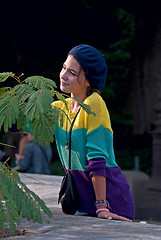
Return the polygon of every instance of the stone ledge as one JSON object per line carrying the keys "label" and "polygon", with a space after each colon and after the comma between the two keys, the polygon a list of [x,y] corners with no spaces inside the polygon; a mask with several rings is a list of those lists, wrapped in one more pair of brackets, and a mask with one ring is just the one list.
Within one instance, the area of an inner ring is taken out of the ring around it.
{"label": "stone ledge", "polygon": [[20,174],[21,179],[29,188],[40,196],[45,202],[49,207],[53,213],[53,217],[47,225],[47,216],[43,214],[43,224],[40,224],[26,221],[25,219],[21,219],[21,226],[17,228],[20,230],[25,230],[32,233],[31,235],[21,236],[6,238],[4,239],[13,240],[31,240],[29,239],[35,240],[39,239],[46,240],[75,239],[79,240],[84,239],[90,239],[95,240],[101,239],[106,240],[110,239],[121,240],[132,240],[136,239],[149,240],[161,240],[161,226],[153,224],[147,224],[122,222],[118,221],[94,218],[94,217],[75,216],[67,215],[63,214],[60,207],[57,203],[57,199],[58,193],[60,186],[62,177],[58,176],[53,176],[30,174]]}
{"label": "stone ledge", "polygon": [[[58,194],[60,187],[62,178],[64,177],[60,176],[46,175],[34,174],[20,174],[21,179],[25,182],[28,187],[30,188],[36,193],[44,200],[48,207],[53,207],[60,208],[60,204],[59,206],[57,202],[58,200]],[[148,175],[142,172],[138,171],[124,170],[122,172],[127,179],[129,183],[134,199],[135,203],[135,217],[137,220],[140,216],[140,206],[143,204],[146,191],[149,184],[150,179]]]}
{"label": "stone ledge", "polygon": [[60,206],[58,203],[58,194],[60,187],[62,178],[64,177],[60,176],[46,175],[39,174],[20,174],[20,177],[23,182],[27,185],[27,187],[37,194],[46,204],[49,208],[52,207],[60,208]]}
{"label": "stone ledge", "polygon": [[135,218],[139,218],[140,216],[140,206],[143,205],[146,192],[149,185],[150,179],[150,177],[146,174],[144,172],[138,171],[124,170],[122,172],[128,181],[129,185],[130,185],[131,191],[133,195],[135,203]]}
{"label": "stone ledge", "polygon": [[75,239],[80,240],[84,239],[99,240],[97,239],[109,240],[113,239],[118,240],[133,240],[137,239],[148,240],[161,240],[161,226],[151,224],[129,223],[127,222],[113,221],[91,217],[77,216],[66,215],[62,213],[61,209],[56,208],[52,208],[53,215],[53,219],[51,219],[49,224],[46,224],[46,216],[43,215],[43,225],[39,224],[25,221],[27,220],[22,219],[21,223],[20,230],[27,230],[28,234],[30,231],[32,234],[25,236],[19,236],[15,237],[5,238],[7,240],[36,240],[40,239],[44,240],[69,240]]}

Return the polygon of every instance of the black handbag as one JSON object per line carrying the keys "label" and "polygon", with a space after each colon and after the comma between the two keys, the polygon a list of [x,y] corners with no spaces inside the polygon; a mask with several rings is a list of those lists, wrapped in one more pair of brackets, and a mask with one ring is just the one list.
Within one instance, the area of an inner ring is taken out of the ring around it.
{"label": "black handbag", "polygon": [[80,110],[81,109],[79,109],[74,118],[70,128],[69,135],[69,146],[66,147],[69,148],[69,165],[68,172],[64,177],[62,181],[60,191],[59,190],[58,204],[61,203],[62,211],[66,214],[74,215],[76,212],[78,208],[78,203],[77,192],[73,179],[71,165],[71,135],[74,122]]}

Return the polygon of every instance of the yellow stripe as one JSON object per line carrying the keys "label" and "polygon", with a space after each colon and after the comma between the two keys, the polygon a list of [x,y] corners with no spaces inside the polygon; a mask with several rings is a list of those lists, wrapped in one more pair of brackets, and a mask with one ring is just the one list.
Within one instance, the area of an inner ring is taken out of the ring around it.
{"label": "yellow stripe", "polygon": [[[88,133],[99,127],[101,125],[105,128],[109,129],[113,134],[113,132],[111,126],[110,116],[105,103],[100,95],[96,93],[93,93],[92,95],[85,99],[84,103],[90,106],[92,112],[95,112],[96,116],[94,116],[90,114],[87,114],[82,108],[81,110],[77,117],[73,127],[73,130],[80,128],[86,128]],[[54,106],[63,110],[68,116],[71,122],[72,122],[73,119],[76,113],[68,113],[63,102],[61,101],[57,101],[53,103],[52,104],[53,108]],[[66,130],[69,131],[70,127],[69,119],[68,121],[66,116],[65,118],[65,114],[64,113],[63,122],[63,126],[61,126],[62,129],[66,131]],[[70,107],[71,101],[71,99],[69,98],[68,97],[67,101]]]}

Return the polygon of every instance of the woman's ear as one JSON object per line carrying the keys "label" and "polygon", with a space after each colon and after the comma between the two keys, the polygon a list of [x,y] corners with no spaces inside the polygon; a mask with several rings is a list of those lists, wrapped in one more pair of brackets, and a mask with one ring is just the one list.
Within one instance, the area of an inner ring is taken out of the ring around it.
{"label": "woman's ear", "polygon": [[87,78],[86,79],[86,83],[87,87],[90,87],[90,84]]}

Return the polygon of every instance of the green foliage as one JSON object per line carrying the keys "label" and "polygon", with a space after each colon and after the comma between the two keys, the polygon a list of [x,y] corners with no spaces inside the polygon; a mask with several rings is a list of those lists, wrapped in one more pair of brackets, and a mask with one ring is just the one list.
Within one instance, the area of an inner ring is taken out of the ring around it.
{"label": "green foliage", "polygon": [[[6,133],[10,127],[11,128],[13,124],[17,122],[17,128],[23,133],[26,129],[26,124],[28,119],[30,124],[29,129],[34,137],[35,141],[39,139],[40,145],[45,141],[47,145],[54,141],[54,134],[58,120],[62,121],[64,113],[57,108],[52,108],[51,103],[54,101],[55,97],[63,101],[65,105],[67,110],[69,110],[65,97],[62,94],[55,90],[56,89],[56,85],[54,81],[50,79],[39,76],[33,76],[21,81],[22,75],[18,77],[11,73],[0,73],[0,82],[4,82],[9,76],[16,80],[18,84],[12,88],[7,87],[7,88],[0,89],[1,94],[0,99],[0,130],[3,126]],[[82,107],[88,113],[94,114],[90,111],[90,107],[86,105],[79,101],[79,103]]]}
{"label": "green foliage", "polygon": [[1,230],[6,227],[9,227],[12,234],[16,229],[16,225],[20,224],[20,216],[27,219],[28,221],[33,220],[33,222],[35,222],[42,223],[41,212],[42,210],[50,219],[52,216],[52,214],[45,204],[35,193],[28,189],[26,185],[21,181],[19,176],[18,173],[8,169],[6,166],[0,163],[0,230]]}
{"label": "green foliage", "polygon": [[[64,103],[68,111],[68,105],[64,96],[56,90],[56,86],[55,82],[49,79],[39,76],[28,77],[28,78],[22,81],[21,80],[22,75],[18,77],[11,73],[0,73],[0,82],[4,82],[9,76],[16,80],[18,84],[12,88],[7,87],[0,89],[0,130],[3,126],[6,133],[10,127],[11,128],[13,124],[17,122],[17,128],[24,132],[26,129],[28,120],[30,124],[29,129],[35,140],[39,140],[41,145],[44,141],[48,144],[54,141],[54,133],[58,119],[62,123],[64,116],[69,117],[64,112],[56,107],[52,108],[51,104],[54,100],[55,96]],[[19,175],[0,163],[0,230],[9,225],[10,231],[13,232],[16,230],[16,225],[20,223],[19,219],[20,215],[28,220],[41,223],[42,222],[41,215],[41,210],[51,218],[52,214],[43,201],[33,192],[28,189],[24,183],[20,180]],[[95,114],[90,111],[90,107],[77,100],[84,110],[88,113]]]}
{"label": "green foliage", "polygon": [[3,72],[5,73],[0,73],[0,82],[2,82],[6,81],[8,77],[14,77],[15,75],[11,72]]}
{"label": "green foliage", "polygon": [[99,0],[96,1],[92,0],[93,1],[89,0],[83,0],[82,3],[87,9],[97,9],[97,7],[101,4],[102,0],[97,1]]}
{"label": "green foliage", "polygon": [[2,95],[4,100],[3,101],[1,100],[2,96],[0,99],[0,111],[1,115],[0,120],[0,128],[3,124],[4,125],[4,129],[6,133],[8,131],[8,127],[11,127],[13,122],[14,123],[15,123],[17,118],[18,118],[19,114],[19,108],[18,110],[19,101],[17,97],[13,94],[9,92],[7,92]]}
{"label": "green foliage", "polygon": [[134,38],[135,30],[135,17],[121,8],[117,8],[116,15],[122,31],[118,40],[114,43],[109,46],[107,52],[103,52],[108,65],[108,79],[107,84],[109,85],[105,88],[103,92],[103,96],[106,101],[110,111],[112,122],[116,123],[116,124],[120,123],[124,126],[132,125],[132,116],[125,108],[126,106],[130,81],[129,76],[131,64],[131,45]]}
{"label": "green foliage", "polygon": [[55,89],[56,87],[57,89],[57,87],[54,81],[50,80],[52,79],[45,78],[41,76],[31,76],[33,77],[28,77],[25,81],[25,83],[30,84],[28,85],[34,88],[39,89],[41,90],[46,89],[56,90]]}
{"label": "green foliage", "polygon": [[91,109],[89,105],[83,103],[77,99],[73,97],[71,98],[73,99],[79,103],[79,104],[82,108],[84,110],[89,114],[93,114],[91,115],[95,116],[95,113],[90,111],[92,110]]}

